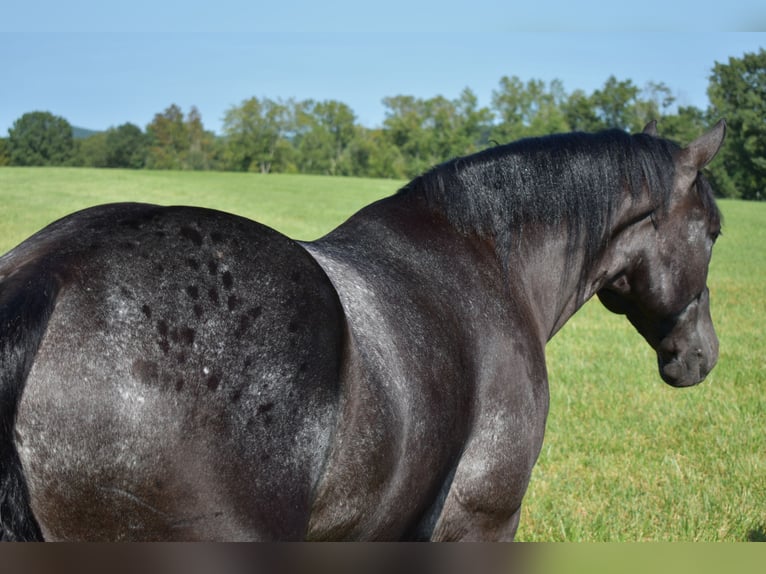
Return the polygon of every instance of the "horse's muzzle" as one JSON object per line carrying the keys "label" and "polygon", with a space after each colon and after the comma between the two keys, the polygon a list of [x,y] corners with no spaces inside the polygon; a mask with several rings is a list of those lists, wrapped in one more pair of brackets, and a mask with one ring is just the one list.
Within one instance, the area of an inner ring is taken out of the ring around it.
{"label": "horse's muzzle", "polygon": [[676,323],[671,331],[661,342],[657,349],[658,364],[661,377],[668,384],[675,387],[686,387],[698,384],[703,381],[716,364],[718,358],[719,344],[710,316],[708,291],[706,288],[695,300],[690,303],[678,317]]}
{"label": "horse's muzzle", "polygon": [[686,387],[695,385],[703,381],[715,365],[717,361],[717,350],[712,354],[712,361],[710,355],[706,356],[700,348],[681,355],[673,357],[669,360],[665,359],[658,353],[658,359],[659,369],[662,379],[668,384],[675,387]]}

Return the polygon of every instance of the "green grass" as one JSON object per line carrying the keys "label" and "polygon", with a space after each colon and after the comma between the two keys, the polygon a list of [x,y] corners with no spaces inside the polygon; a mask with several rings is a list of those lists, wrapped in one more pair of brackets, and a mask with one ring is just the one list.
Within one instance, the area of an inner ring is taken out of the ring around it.
{"label": "green grass", "polygon": [[[766,539],[766,311],[766,204],[721,201],[725,217],[724,234],[716,246],[710,272],[712,311],[721,344],[719,364],[704,383],[691,389],[672,389],[662,382],[657,372],[655,355],[624,318],[611,315],[595,301],[586,305],[548,346],[551,405],[545,442],[526,498],[518,539],[532,541],[633,541],[644,540],[691,541],[741,541]],[[299,239],[318,238],[361,206],[395,191],[402,182],[303,176],[64,169],[0,168],[0,254],[50,221],[76,209],[103,202],[137,200],[168,204],[182,203],[214,207],[254,218]]]}
{"label": "green grass", "polygon": [[259,221],[297,239],[314,239],[332,229],[361,207],[396,191],[403,181],[314,176],[245,174],[240,173],[107,170],[63,168],[7,168],[0,168],[0,253],[3,253],[46,224],[76,210],[97,204],[119,201],[139,201],[166,205],[181,204],[208,207],[239,214]]}

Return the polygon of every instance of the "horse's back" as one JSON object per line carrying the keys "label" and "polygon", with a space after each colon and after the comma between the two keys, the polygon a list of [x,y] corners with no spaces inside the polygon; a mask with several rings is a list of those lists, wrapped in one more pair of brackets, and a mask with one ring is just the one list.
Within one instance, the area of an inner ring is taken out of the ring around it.
{"label": "horse's back", "polygon": [[343,318],[337,296],[323,271],[297,243],[268,228],[245,219],[209,210],[124,204],[90,209],[53,224],[6,258],[6,265],[55,275],[60,290],[27,381],[18,412],[16,442],[29,487],[33,510],[47,538],[212,539],[296,538],[304,535],[313,491],[334,424]]}

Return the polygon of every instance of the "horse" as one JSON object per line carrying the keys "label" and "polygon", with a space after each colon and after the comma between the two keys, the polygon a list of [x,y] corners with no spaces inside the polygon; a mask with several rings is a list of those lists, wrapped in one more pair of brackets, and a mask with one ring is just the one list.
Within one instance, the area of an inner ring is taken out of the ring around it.
{"label": "horse", "polygon": [[593,294],[612,312],[624,315],[656,352],[661,379],[682,388],[700,383],[717,362],[718,344],[710,313],[706,272],[722,222],[710,185],[701,172],[722,146],[726,124],[722,121],[685,148],[658,136],[655,121],[635,135],[620,130],[559,134],[503,144],[435,166],[391,196],[370,204],[316,242],[298,242],[252,220],[210,209],[128,203],[93,206],[52,223],[0,258],[0,533],[4,540],[112,541],[131,540],[513,540],[518,526],[522,500],[542,445],[549,402],[545,344]]}

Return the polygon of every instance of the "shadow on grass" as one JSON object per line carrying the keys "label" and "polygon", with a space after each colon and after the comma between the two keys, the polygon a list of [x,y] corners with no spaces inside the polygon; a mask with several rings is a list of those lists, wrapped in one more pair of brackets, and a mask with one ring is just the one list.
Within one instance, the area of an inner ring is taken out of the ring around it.
{"label": "shadow on grass", "polygon": [[766,527],[760,526],[752,529],[748,532],[747,539],[750,542],[766,542]]}

